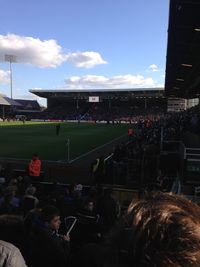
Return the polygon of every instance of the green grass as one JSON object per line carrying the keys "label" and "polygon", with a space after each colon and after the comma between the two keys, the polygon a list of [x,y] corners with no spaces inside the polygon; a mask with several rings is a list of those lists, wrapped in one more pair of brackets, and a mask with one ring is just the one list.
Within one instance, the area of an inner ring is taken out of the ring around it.
{"label": "green grass", "polygon": [[128,125],[122,125],[114,126],[105,124],[69,123],[61,123],[60,135],[56,136],[55,123],[26,122],[23,126],[23,122],[0,122],[0,157],[20,158],[29,159],[33,153],[39,154],[40,158],[44,160],[63,160],[67,157],[66,153],[67,149],[66,144],[68,137],[70,140],[70,159],[73,159],[91,150],[127,133]]}

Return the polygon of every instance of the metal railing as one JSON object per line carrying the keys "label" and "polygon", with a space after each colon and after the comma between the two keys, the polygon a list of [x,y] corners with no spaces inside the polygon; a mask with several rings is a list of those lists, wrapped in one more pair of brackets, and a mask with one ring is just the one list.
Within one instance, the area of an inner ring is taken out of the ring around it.
{"label": "metal railing", "polygon": [[199,185],[200,183],[200,148],[198,148],[184,147],[184,157],[183,155],[184,163],[184,167],[183,171],[184,179],[187,184],[192,184]]}
{"label": "metal railing", "polygon": [[191,148],[185,147],[184,150],[184,159],[188,161],[195,161],[200,162],[200,148]]}

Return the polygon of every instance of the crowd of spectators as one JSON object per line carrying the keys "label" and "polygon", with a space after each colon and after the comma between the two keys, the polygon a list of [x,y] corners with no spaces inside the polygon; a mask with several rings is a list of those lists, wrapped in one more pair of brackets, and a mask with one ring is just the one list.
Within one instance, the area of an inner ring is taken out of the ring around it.
{"label": "crowd of spectators", "polygon": [[[91,242],[98,243],[103,241],[105,235],[115,223],[118,218],[120,209],[117,201],[113,198],[111,189],[103,190],[102,186],[85,188],[81,185],[60,186],[56,185],[50,189],[43,188],[36,183],[36,187],[32,185],[32,180],[25,176],[10,180],[6,178],[2,181],[0,195],[0,240],[11,243],[20,250],[28,266],[62,266],[75,265],[76,259],[75,255],[79,252],[82,247]],[[65,225],[65,218],[70,216],[75,216],[77,220],[76,224],[69,236],[66,232]],[[14,266],[26,266],[24,265],[11,265]]]}
{"label": "crowd of spectators", "polygon": [[[170,187],[180,170],[181,153],[180,155],[179,147],[175,148],[179,141],[183,142],[184,140],[185,133],[189,132],[198,135],[200,131],[199,124],[199,106],[180,113],[166,114],[162,116],[158,115],[150,116],[139,116],[137,121],[131,123],[130,126],[133,130],[133,136],[127,141],[116,145],[109,158],[109,160],[103,161],[106,165],[104,167],[100,166],[101,174],[99,174],[99,170],[94,173],[94,179],[98,182],[100,177],[102,178],[101,182],[106,182],[113,184],[129,184],[133,183],[138,184],[141,186],[149,186],[154,188],[165,187],[167,191]],[[170,150],[177,153],[169,154]],[[167,142],[169,143],[167,148],[165,147]],[[167,153],[162,153],[166,149]]]}
{"label": "crowd of spectators", "polygon": [[[22,178],[15,180],[6,181],[1,185],[0,204],[0,262],[0,266],[19,267],[17,266],[46,267],[57,266],[61,267],[96,266],[100,267],[109,266],[166,267],[178,267],[199,266],[200,260],[200,237],[199,233],[200,221],[200,207],[179,196],[160,192],[143,195],[140,200],[134,199],[129,205],[128,209],[122,213],[119,204],[113,195],[112,189],[99,186],[84,187],[80,184],[67,186],[55,185],[48,189],[39,184],[35,187]],[[72,216],[77,220],[72,230],[69,234],[66,229],[66,219]]]}

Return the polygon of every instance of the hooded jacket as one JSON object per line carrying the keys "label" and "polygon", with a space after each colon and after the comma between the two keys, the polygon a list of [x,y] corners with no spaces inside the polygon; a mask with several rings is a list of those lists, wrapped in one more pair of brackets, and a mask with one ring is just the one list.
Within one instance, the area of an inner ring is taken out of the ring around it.
{"label": "hooded jacket", "polygon": [[0,266],[9,267],[27,267],[27,266],[21,253],[17,247],[16,247],[10,243],[0,240]]}

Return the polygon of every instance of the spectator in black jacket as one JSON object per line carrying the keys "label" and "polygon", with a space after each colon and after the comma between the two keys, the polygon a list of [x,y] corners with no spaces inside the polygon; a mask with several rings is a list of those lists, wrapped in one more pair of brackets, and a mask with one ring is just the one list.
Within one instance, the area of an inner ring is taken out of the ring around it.
{"label": "spectator in black jacket", "polygon": [[100,215],[102,222],[103,227],[105,232],[110,230],[110,229],[115,223],[117,219],[117,217],[119,213],[119,206],[115,199],[113,197],[113,192],[112,188],[107,188],[106,190],[105,188],[104,196],[100,197],[98,201],[97,200],[96,212]]}
{"label": "spectator in black jacket", "polygon": [[58,234],[59,229],[61,223],[58,209],[53,206],[45,206],[42,210],[39,218],[35,222],[32,229],[30,236],[30,251],[32,252],[30,256],[30,261],[29,265],[35,267],[64,267],[68,266],[69,262],[69,236],[63,236]]}

